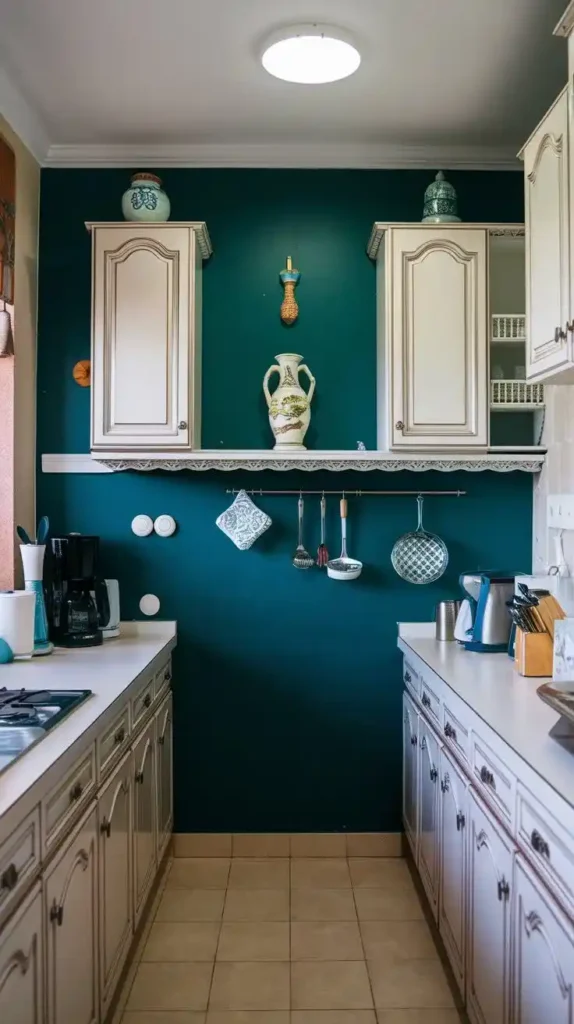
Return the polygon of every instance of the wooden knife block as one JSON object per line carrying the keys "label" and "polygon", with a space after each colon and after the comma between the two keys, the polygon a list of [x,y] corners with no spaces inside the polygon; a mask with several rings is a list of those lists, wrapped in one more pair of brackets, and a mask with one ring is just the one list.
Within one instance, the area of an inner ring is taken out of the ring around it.
{"label": "wooden knife block", "polygon": [[517,627],[515,645],[515,663],[517,670],[521,675],[529,677],[552,677],[553,667],[553,641],[548,633],[527,633]]}

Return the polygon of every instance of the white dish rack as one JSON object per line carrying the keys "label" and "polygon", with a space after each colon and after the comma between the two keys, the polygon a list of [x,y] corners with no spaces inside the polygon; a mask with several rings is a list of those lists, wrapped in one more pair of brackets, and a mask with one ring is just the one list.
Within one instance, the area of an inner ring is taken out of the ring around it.
{"label": "white dish rack", "polygon": [[507,342],[524,343],[526,339],[526,318],[525,314],[496,314],[491,316],[491,336],[493,342]]}
{"label": "white dish rack", "polygon": [[496,410],[519,411],[544,408],[544,385],[536,383],[532,384],[520,379],[507,379],[505,380],[492,380],[490,402],[492,409]]}

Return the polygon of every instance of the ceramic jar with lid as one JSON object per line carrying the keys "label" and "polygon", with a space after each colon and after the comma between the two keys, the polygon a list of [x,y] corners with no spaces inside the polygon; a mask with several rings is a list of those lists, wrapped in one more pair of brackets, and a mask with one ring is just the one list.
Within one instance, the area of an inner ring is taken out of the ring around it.
{"label": "ceramic jar with lid", "polygon": [[453,185],[447,181],[443,172],[439,171],[434,180],[427,188],[425,192],[422,223],[438,223],[461,222],[457,212],[457,195]]}
{"label": "ceramic jar with lid", "polygon": [[164,222],[169,219],[170,211],[170,200],[162,188],[161,179],[155,175],[145,172],[138,172],[132,176],[131,184],[122,197],[122,211],[125,219],[130,221],[153,222]]}

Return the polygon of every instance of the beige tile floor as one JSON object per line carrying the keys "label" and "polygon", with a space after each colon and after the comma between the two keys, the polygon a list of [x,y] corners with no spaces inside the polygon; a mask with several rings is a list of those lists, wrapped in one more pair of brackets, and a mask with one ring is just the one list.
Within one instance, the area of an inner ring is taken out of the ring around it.
{"label": "beige tile floor", "polygon": [[124,1024],[428,1024],[458,1024],[460,1018],[405,860],[394,858],[213,858],[177,858],[170,865],[164,889],[155,903],[152,920],[127,981],[118,1019]]}

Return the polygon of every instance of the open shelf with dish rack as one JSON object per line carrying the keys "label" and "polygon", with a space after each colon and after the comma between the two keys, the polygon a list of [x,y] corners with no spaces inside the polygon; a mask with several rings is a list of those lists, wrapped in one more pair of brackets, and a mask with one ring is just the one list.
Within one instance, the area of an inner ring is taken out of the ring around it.
{"label": "open shelf with dish rack", "polygon": [[526,347],[525,236],[517,233],[511,236],[491,236],[489,257],[490,289],[490,444],[540,444],[544,420],[544,386],[526,382]]}

